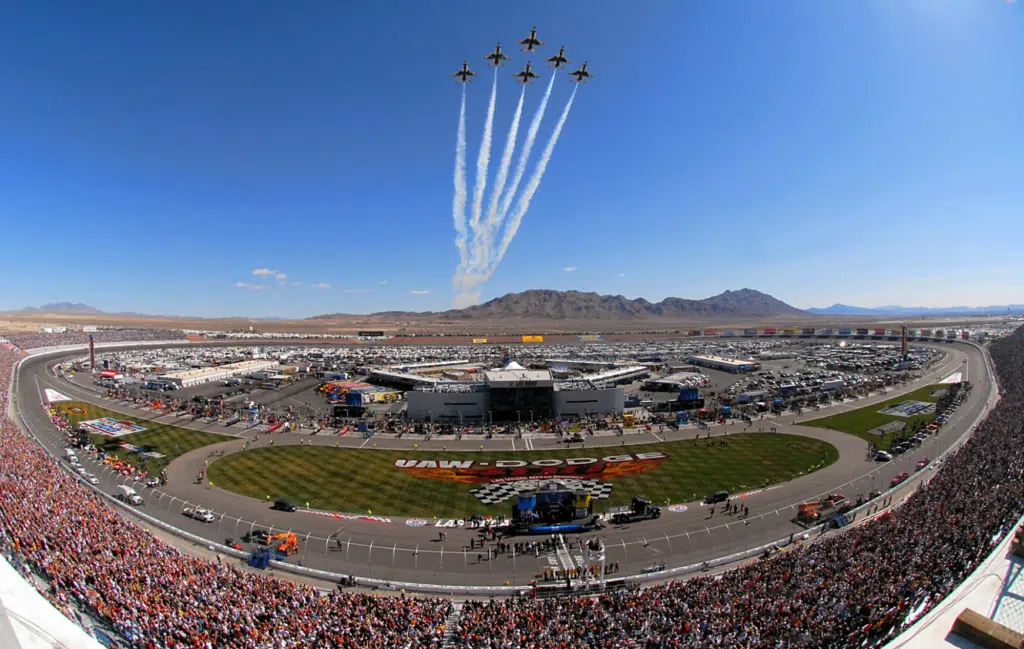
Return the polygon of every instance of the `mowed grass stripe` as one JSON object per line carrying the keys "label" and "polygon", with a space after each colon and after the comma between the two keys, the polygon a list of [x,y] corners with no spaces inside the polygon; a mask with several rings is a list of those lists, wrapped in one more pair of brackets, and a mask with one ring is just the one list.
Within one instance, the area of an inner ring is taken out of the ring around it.
{"label": "mowed grass stripe", "polygon": [[[477,486],[438,480],[417,478],[393,466],[396,459],[468,460],[490,462],[512,459],[521,460],[558,459],[659,451],[667,456],[660,466],[646,473],[609,479],[615,485],[610,499],[594,502],[597,511],[627,503],[633,495],[643,494],[657,502],[685,502],[719,489],[737,491],[782,481],[804,474],[814,466],[827,466],[838,459],[838,452],[833,446],[819,440],[793,435],[753,433],[714,438],[710,443],[704,439],[634,446],[522,452],[428,452],[409,450],[376,450],[294,445],[265,447],[227,456],[210,463],[207,477],[219,487],[261,499],[284,498],[319,509],[394,515],[462,517],[475,513],[490,514],[509,513],[511,501],[491,506],[483,505],[469,491]],[[729,446],[716,446],[725,439]]]}
{"label": "mowed grass stripe", "polygon": [[910,393],[868,406],[818,419],[802,422],[799,425],[831,429],[851,434],[876,444],[879,448],[886,449],[890,447],[893,436],[888,434],[884,439],[878,435],[867,432],[892,421],[906,422],[908,428],[915,422],[931,423],[935,417],[935,413],[908,417],[902,417],[879,413],[887,407],[907,401],[934,403],[938,401],[940,397],[934,397],[929,393],[942,389],[949,389],[948,385],[937,384],[920,388]]}
{"label": "mowed grass stripe", "polygon": [[[76,402],[62,402],[57,408],[64,412],[73,426],[81,422],[105,418],[109,418],[119,421],[130,421],[146,429],[145,431],[114,438],[103,435],[91,435],[93,443],[99,448],[112,455],[136,465],[143,461],[143,457],[116,446],[122,441],[144,449],[164,454],[165,458],[148,458],[148,470],[150,475],[155,475],[175,458],[197,448],[230,440],[230,436],[191,430],[145,420],[115,412],[90,403]],[[84,415],[71,412],[69,408],[79,408],[85,411]]]}

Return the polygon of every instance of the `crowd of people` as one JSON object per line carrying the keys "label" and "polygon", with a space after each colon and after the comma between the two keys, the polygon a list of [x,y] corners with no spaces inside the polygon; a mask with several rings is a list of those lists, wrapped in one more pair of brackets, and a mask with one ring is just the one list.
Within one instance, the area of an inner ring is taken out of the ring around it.
{"label": "crowd of people", "polygon": [[[445,639],[464,649],[563,649],[697,647],[875,647],[892,636],[911,616],[937,604],[971,572],[1024,511],[1024,328],[990,346],[1004,396],[971,437],[902,507],[869,523],[725,573],[591,597],[543,599],[522,598],[468,603],[455,615],[450,600],[389,597],[337,591],[330,594],[211,561],[188,557],[123,519],[63,471],[7,419],[6,389],[0,400],[0,548],[21,570],[37,572],[51,585],[46,597],[67,612],[72,604],[107,622],[130,646],[160,649],[216,647],[400,647],[441,647]],[[0,350],[0,385],[9,385],[15,354]]]}
{"label": "crowd of people", "polygon": [[907,621],[911,613],[923,613],[947,596],[993,548],[993,544],[1024,512],[1024,329],[990,346],[1003,394],[1000,404],[990,412],[967,443],[949,457],[944,466],[899,509],[846,532],[715,577],[705,576],[649,588],[637,588],[587,599],[511,600],[467,604],[455,631],[457,646],[467,648],[536,648],[659,647],[874,647],[891,638]]}
{"label": "crowd of people", "polygon": [[135,329],[100,329],[95,332],[89,333],[78,330],[73,330],[57,332],[8,333],[2,336],[23,350],[28,350],[69,345],[80,345],[86,343],[91,334],[95,343],[114,343],[187,340],[184,332],[180,330],[145,328]]}
{"label": "crowd of people", "polygon": [[25,437],[7,417],[7,391],[16,354],[0,349],[0,436],[0,551],[24,573],[35,572],[51,585],[45,596],[68,615],[78,608],[105,622],[128,646],[157,649],[221,647],[288,649],[293,647],[408,648],[438,648],[442,645],[444,625],[452,609],[450,600],[380,596],[338,591],[325,594],[316,589],[242,570],[233,566],[186,556],[123,518],[57,466],[58,462]]}

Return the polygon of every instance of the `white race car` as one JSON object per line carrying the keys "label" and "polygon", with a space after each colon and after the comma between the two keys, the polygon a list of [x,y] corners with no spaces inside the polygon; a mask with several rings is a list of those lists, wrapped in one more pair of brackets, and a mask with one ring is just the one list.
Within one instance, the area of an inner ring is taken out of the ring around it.
{"label": "white race car", "polygon": [[209,523],[214,521],[215,519],[214,515],[208,510],[201,508],[185,508],[182,512],[184,515],[197,520]]}

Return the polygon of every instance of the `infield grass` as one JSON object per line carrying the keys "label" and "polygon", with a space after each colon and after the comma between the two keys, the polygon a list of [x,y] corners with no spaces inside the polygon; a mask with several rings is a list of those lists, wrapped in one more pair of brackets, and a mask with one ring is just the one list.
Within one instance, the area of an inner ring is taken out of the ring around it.
{"label": "infield grass", "polygon": [[932,397],[929,393],[941,389],[948,389],[949,385],[931,385],[885,401],[868,406],[818,419],[802,422],[799,425],[831,429],[852,434],[874,443],[881,449],[888,449],[891,445],[894,435],[888,435],[884,437],[868,432],[891,421],[905,422],[909,428],[914,422],[932,423],[936,413],[906,417],[901,417],[879,413],[888,406],[908,401],[916,401],[934,403],[938,401],[939,397]]}
{"label": "infield grass", "polygon": [[510,514],[513,500],[485,506],[469,490],[483,485],[417,478],[394,466],[395,460],[471,460],[491,463],[498,460],[558,459],[660,451],[667,456],[661,465],[646,473],[603,479],[615,485],[608,500],[594,500],[596,513],[629,502],[632,497],[643,494],[656,503],[692,501],[722,488],[735,493],[790,479],[817,467],[824,467],[838,460],[838,449],[825,442],[797,435],[755,433],[713,438],[712,442],[728,441],[728,446],[709,446],[704,439],[622,447],[602,447],[523,452],[421,452],[405,450],[376,450],[294,445],[266,447],[229,455],[210,464],[206,477],[218,487],[260,499],[287,498],[301,507],[307,503],[314,509],[387,515],[462,517],[474,514]]}
{"label": "infield grass", "polygon": [[[147,430],[115,438],[102,435],[92,434],[91,439],[97,448],[137,466],[147,463],[146,468],[150,476],[155,476],[175,458],[197,448],[234,439],[229,436],[190,430],[174,426],[156,423],[121,414],[89,403],[77,402],[67,402],[58,404],[58,409],[65,412],[73,425],[86,421],[107,417],[121,421],[132,421]],[[153,451],[164,454],[165,458],[146,458],[119,447],[119,442],[125,442],[141,448],[144,451]],[[70,408],[78,408],[84,410],[84,414],[72,412]]]}

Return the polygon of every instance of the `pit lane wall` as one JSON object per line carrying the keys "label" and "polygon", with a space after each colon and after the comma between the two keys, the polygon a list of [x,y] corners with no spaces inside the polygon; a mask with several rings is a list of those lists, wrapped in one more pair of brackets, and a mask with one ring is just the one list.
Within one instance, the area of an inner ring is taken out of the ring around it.
{"label": "pit lane wall", "polygon": [[[766,551],[785,548],[804,541],[811,542],[825,533],[830,523],[826,522],[820,525],[744,551],[701,563],[609,579],[604,582],[609,587],[674,579],[723,567],[759,556]],[[477,586],[406,582],[356,576],[359,586],[387,590],[482,597],[532,593],[533,587],[521,585]],[[94,489],[96,494],[127,515],[146,522],[192,543],[229,556],[244,559],[248,554],[183,530],[117,500],[112,496]],[[933,466],[940,466],[947,455],[964,443],[995,404],[998,394],[996,374],[990,358],[983,347],[971,341],[951,341],[972,346],[981,351],[990,381],[990,392],[985,406],[963,435],[933,462]],[[313,569],[272,560],[269,564],[278,570],[338,584],[350,575]],[[20,404],[15,402],[21,361],[15,367],[10,393],[11,414],[25,432],[38,441],[21,416]],[[848,512],[848,517],[856,524],[859,517],[873,505],[878,505],[906,487],[905,483],[885,492],[878,498]],[[34,350],[30,357],[61,354],[78,349],[88,349],[84,344]],[[110,347],[128,348],[172,344],[156,342],[152,343],[109,343]],[[537,585],[538,595],[561,592],[562,588],[556,585],[547,586]],[[913,493],[909,492],[901,500],[893,504],[891,510],[897,507]],[[591,592],[603,590],[600,583],[592,583]],[[71,471],[71,475],[88,486],[80,476]],[[585,590],[580,588],[573,592],[579,593]],[[69,470],[61,463],[61,470]],[[182,347],[181,341],[173,341]]]}

